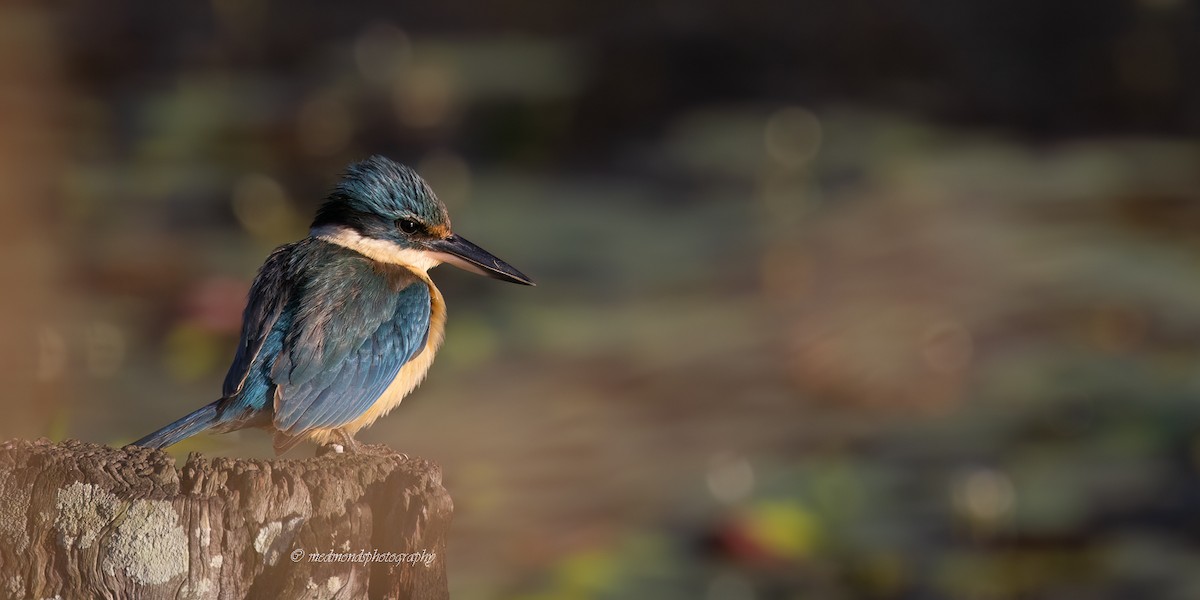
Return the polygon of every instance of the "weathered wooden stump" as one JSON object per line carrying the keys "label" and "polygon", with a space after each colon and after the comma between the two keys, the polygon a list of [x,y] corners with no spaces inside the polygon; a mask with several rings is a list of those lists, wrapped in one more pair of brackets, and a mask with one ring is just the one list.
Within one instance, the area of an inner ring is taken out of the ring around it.
{"label": "weathered wooden stump", "polygon": [[215,598],[446,598],[445,540],[453,505],[440,480],[440,469],[432,462],[404,457],[376,446],[369,454],[346,455],[330,454],[305,460],[208,460],[193,453],[181,470],[164,452],[131,447],[116,449],[88,443],[16,440],[0,445],[0,598]]}

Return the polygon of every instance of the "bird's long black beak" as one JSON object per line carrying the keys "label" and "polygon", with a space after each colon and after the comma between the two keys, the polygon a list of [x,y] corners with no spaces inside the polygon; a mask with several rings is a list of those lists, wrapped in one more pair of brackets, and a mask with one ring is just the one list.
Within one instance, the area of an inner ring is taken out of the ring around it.
{"label": "bird's long black beak", "polygon": [[535,285],[531,279],[513,267],[471,242],[459,236],[453,234],[446,238],[433,241],[428,243],[429,248],[440,255],[443,260],[466,270],[504,281],[525,285]]}

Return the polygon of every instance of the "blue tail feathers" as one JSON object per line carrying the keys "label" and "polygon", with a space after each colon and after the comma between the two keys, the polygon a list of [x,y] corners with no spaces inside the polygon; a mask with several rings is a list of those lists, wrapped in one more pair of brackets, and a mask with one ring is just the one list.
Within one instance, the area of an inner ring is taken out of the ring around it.
{"label": "blue tail feathers", "polygon": [[172,445],[196,434],[200,433],[216,425],[219,401],[209,404],[162,428],[140,439],[131,445],[160,449]]}

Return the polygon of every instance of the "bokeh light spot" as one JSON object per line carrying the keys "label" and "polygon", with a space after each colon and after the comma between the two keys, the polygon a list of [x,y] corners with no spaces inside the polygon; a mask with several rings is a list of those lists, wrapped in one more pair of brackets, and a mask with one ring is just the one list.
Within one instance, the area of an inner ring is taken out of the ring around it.
{"label": "bokeh light spot", "polygon": [[973,521],[983,523],[992,523],[1009,513],[1013,507],[1015,499],[1014,487],[1010,478],[1004,473],[991,469],[982,468],[969,471],[958,478],[953,487],[953,496],[954,504],[963,515]]}
{"label": "bokeh light spot", "polygon": [[752,466],[744,457],[723,453],[715,456],[710,460],[710,464],[706,478],[708,488],[713,497],[726,504],[735,504],[749,497],[753,491],[755,483],[755,478]]}
{"label": "bokeh light spot", "polygon": [[353,48],[356,65],[365,79],[377,84],[390,83],[400,76],[411,59],[412,45],[408,35],[401,29],[390,23],[375,23],[364,30],[355,41]]}
{"label": "bokeh light spot", "polygon": [[412,66],[398,82],[394,91],[394,99],[399,118],[406,125],[416,128],[427,128],[441,124],[449,114],[456,93],[453,73],[448,66],[435,63],[425,63]]}
{"label": "bokeh light spot", "polygon": [[798,559],[809,555],[816,544],[820,528],[816,515],[797,502],[782,500],[775,500],[755,505],[746,516],[746,529],[751,538],[773,553],[783,557]]}
{"label": "bokeh light spot", "polygon": [[274,238],[286,234],[296,221],[296,216],[283,188],[276,180],[261,174],[253,174],[241,178],[234,186],[232,194],[232,208],[237,219],[248,232],[260,237]]}

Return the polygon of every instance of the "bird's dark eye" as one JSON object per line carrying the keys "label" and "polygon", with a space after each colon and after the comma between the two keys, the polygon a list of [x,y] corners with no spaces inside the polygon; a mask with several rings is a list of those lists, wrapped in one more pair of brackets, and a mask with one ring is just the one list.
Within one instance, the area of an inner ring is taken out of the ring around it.
{"label": "bird's dark eye", "polygon": [[398,227],[403,233],[410,234],[415,233],[419,229],[419,225],[415,221],[407,219],[401,219],[396,222]]}

